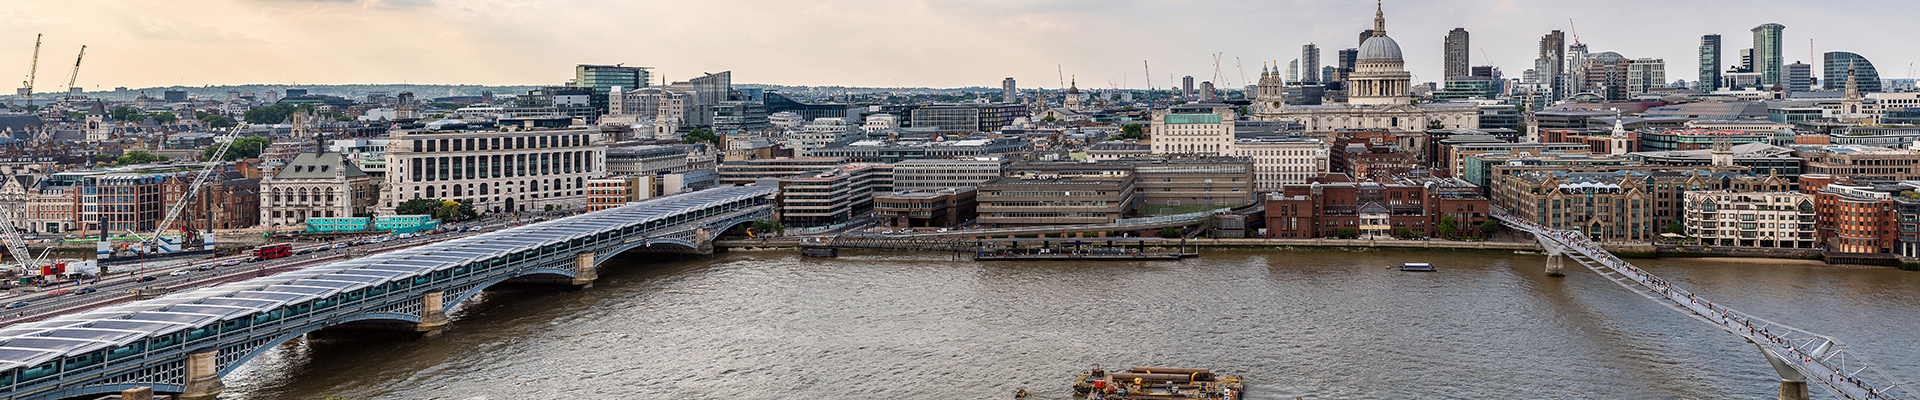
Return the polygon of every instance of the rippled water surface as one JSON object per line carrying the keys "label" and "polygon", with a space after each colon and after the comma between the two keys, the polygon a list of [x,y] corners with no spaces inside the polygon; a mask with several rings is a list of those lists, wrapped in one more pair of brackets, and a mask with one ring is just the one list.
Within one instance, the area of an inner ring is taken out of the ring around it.
{"label": "rippled water surface", "polygon": [[[1562,278],[1543,277],[1541,255],[1492,254],[1217,251],[1179,262],[955,262],[947,255],[859,252],[836,259],[806,259],[788,251],[726,253],[711,257],[637,257],[613,261],[594,288],[580,291],[490,292],[465,305],[443,337],[405,341],[296,341],[279,346],[227,378],[227,399],[643,399],[1000,399],[1023,387],[1042,399],[1067,399],[1069,379],[1089,365],[1199,367],[1243,375],[1250,381],[1249,398],[1270,399],[1593,399],[1773,399],[1778,379],[1750,343],[1638,296],[1581,268]],[[1724,305],[1838,337],[1905,380],[1920,380],[1920,273],[1889,270],[1636,259],[1638,265]],[[1405,273],[1388,268],[1403,262],[1430,262],[1442,268],[1438,273]],[[1815,387],[1814,398],[1834,398]]]}

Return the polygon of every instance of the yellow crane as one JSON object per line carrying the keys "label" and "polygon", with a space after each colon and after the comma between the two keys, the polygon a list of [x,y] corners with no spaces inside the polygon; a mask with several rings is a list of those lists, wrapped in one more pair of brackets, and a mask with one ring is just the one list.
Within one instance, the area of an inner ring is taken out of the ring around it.
{"label": "yellow crane", "polygon": [[83,45],[80,49],[79,54],[76,58],[75,64],[70,74],[68,82],[66,86],[68,91],[69,91],[68,98],[72,100],[74,92],[75,86],[74,86],[77,81],[77,75],[86,50],[86,45]]}
{"label": "yellow crane", "polygon": [[44,34],[36,34],[36,41],[30,65],[30,71],[23,84],[20,95],[26,99],[28,106],[32,106],[32,98],[33,86],[36,79],[37,71],[37,61],[39,52]]}

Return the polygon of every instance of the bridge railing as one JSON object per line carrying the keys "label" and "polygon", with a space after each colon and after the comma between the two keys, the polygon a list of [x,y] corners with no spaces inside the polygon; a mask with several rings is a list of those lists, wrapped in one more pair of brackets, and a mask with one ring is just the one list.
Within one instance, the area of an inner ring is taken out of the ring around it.
{"label": "bridge railing", "polygon": [[[1899,385],[1875,386],[1862,377],[1874,364],[1850,353],[1844,344],[1833,338],[1768,320],[1719,305],[1625,262],[1592,241],[1582,232],[1545,227],[1495,209],[1490,214],[1506,225],[1535,235],[1551,253],[1577,255],[1574,260],[1623,286],[1649,297],[1672,303],[1668,306],[1741,337],[1758,346],[1785,379],[1797,373],[1804,380],[1816,382],[1847,399],[1913,399],[1913,392],[1901,387],[1898,398],[1890,391]],[[1892,380],[1874,369],[1875,381],[1885,382]],[[1643,293],[1628,282],[1646,289]],[[1774,332],[1774,327],[1786,332]]]}

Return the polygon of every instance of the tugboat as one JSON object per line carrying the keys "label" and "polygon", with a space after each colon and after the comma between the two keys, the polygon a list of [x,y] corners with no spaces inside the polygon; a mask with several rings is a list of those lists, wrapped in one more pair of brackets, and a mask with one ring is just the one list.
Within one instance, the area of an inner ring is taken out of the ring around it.
{"label": "tugboat", "polygon": [[1077,397],[1094,400],[1145,399],[1226,399],[1239,400],[1243,396],[1244,384],[1239,376],[1217,376],[1207,369],[1187,368],[1159,368],[1135,367],[1123,372],[1109,373],[1096,364],[1087,372],[1080,375],[1073,385]]}

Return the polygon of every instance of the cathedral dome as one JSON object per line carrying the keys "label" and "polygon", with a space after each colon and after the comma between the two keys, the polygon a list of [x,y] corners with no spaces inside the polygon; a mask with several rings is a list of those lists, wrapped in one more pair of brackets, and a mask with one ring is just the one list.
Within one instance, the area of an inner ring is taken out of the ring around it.
{"label": "cathedral dome", "polygon": [[1367,39],[1361,46],[1355,60],[1362,63],[1373,62],[1403,62],[1402,53],[1397,43],[1388,36],[1375,36]]}

